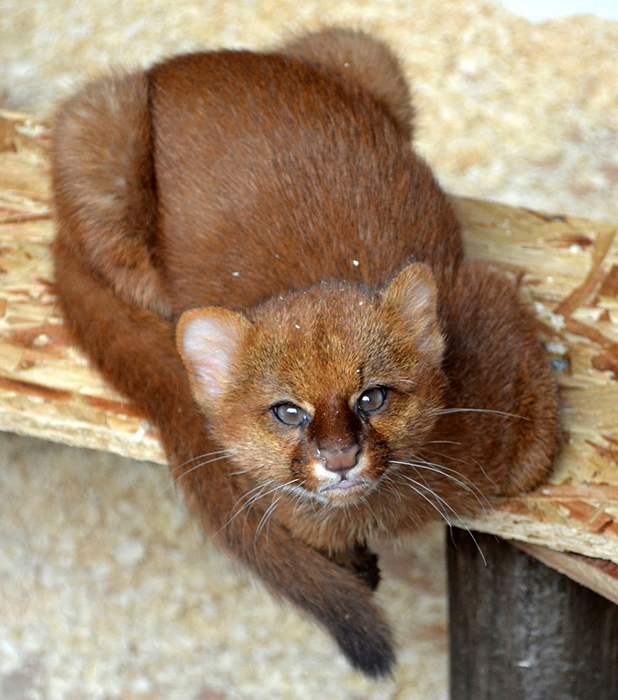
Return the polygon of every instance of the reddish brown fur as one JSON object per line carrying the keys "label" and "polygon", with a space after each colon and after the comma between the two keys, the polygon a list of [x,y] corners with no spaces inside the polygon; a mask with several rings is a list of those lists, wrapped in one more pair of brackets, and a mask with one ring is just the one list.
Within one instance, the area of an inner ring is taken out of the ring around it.
{"label": "reddish brown fur", "polygon": [[[177,57],[143,73],[114,77],[87,87],[59,110],[55,129],[52,170],[59,231],[55,246],[58,291],[69,328],[103,374],[158,425],[166,452],[192,507],[225,548],[277,592],[325,624],[353,664],[371,676],[389,672],[394,660],[390,631],[370,596],[378,580],[375,560],[364,545],[376,533],[395,536],[440,513],[450,519],[483,506],[485,498],[532,488],[547,475],[557,448],[558,420],[556,394],[532,320],[509,283],[478,265],[464,265],[459,223],[427,166],[410,150],[412,107],[399,65],[384,45],[358,32],[331,30],[300,38],[274,53],[224,52]],[[366,474],[371,486],[360,499],[343,493],[339,502],[317,497],[321,480],[311,468],[317,449],[331,456],[332,465],[357,453],[368,456]],[[214,389],[205,389],[186,352],[187,328],[197,318],[224,328],[223,366],[215,368]],[[294,398],[312,418],[300,433],[277,425],[268,406]],[[392,386],[385,409],[365,421],[353,403],[368,386]],[[279,490],[242,509],[256,483],[284,483],[293,476],[308,498]],[[175,344],[175,323],[184,311],[207,306],[182,318],[178,344],[190,367],[187,374]],[[199,457],[222,449],[232,449],[234,458],[210,458],[202,468],[192,469]],[[416,467],[392,463],[421,460]]]}

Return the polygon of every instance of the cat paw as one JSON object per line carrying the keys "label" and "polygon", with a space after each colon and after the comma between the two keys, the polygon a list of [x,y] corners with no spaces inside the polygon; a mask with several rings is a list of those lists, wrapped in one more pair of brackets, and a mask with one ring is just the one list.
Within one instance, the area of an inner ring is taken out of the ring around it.
{"label": "cat paw", "polygon": [[378,563],[378,556],[369,550],[365,543],[357,544],[347,550],[331,555],[329,558],[340,566],[350,571],[363,583],[372,591],[376,590],[379,584],[381,578]]}
{"label": "cat paw", "polygon": [[375,554],[364,545],[356,545],[353,556],[350,562],[353,573],[374,592],[376,590],[381,579],[380,570],[378,564],[378,556]]}

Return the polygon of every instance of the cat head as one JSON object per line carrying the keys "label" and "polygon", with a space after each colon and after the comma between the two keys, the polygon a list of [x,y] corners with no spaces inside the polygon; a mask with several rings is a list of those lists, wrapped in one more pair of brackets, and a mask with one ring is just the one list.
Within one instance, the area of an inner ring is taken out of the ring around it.
{"label": "cat head", "polygon": [[426,439],[435,421],[434,415],[440,407],[445,382],[441,368],[444,343],[438,322],[435,284],[428,266],[414,263],[403,270],[383,291],[376,293],[346,283],[332,282],[273,298],[247,315],[214,306],[184,312],[177,327],[177,345],[186,366],[195,398],[207,418],[212,437],[234,455],[235,464],[252,473],[256,480],[334,505],[349,505],[378,486],[390,459],[403,457]]}

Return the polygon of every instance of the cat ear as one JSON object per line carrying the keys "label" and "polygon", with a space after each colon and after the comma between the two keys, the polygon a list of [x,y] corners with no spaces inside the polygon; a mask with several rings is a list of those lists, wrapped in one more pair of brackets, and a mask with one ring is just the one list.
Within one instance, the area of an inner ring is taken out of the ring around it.
{"label": "cat ear", "polygon": [[179,321],[176,332],[177,347],[188,372],[194,396],[198,403],[206,409],[211,408],[228,386],[231,379],[233,363],[245,334],[252,324],[247,318],[240,314],[218,307],[205,307],[184,312]]}
{"label": "cat ear", "polygon": [[444,341],[440,329],[437,311],[437,290],[431,270],[426,264],[414,263],[403,269],[384,291],[382,297],[382,304],[391,307],[405,319],[412,332],[415,341],[419,349],[425,351],[433,361],[437,363],[441,361],[444,348]]}

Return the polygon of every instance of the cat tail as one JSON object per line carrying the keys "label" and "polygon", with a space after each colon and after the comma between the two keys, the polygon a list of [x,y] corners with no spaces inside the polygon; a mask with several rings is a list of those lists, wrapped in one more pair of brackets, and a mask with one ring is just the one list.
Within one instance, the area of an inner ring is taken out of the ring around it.
{"label": "cat tail", "polygon": [[152,177],[152,151],[147,82],[143,74],[112,77],[89,86],[61,108],[56,119],[52,149],[52,174],[58,234],[53,247],[58,298],[69,331],[102,375],[158,427],[164,449],[188,501],[208,532],[240,563],[252,570],[274,594],[295,604],[330,632],[352,665],[373,678],[390,673],[395,661],[391,632],[381,612],[373,603],[371,590],[351,572],[291,536],[287,530],[271,519],[266,527],[261,527],[268,514],[260,502],[236,515],[250,488],[224,461],[208,463],[208,467],[190,470],[202,456],[217,449],[208,438],[203,417],[192,398],[188,378],[175,344],[175,325],[164,317],[170,313],[163,280],[156,267],[156,197]]}
{"label": "cat tail", "polygon": [[[215,539],[239,562],[250,569],[279,597],[286,599],[311,616],[330,632],[353,667],[374,678],[388,674],[395,663],[394,647],[390,630],[381,612],[373,603],[371,590],[350,572],[294,538],[274,520],[256,537],[266,510],[258,505],[234,518],[238,504],[243,503],[247,490],[241,480],[230,474],[224,463],[211,462],[206,468],[186,472],[179,481],[193,511],[199,515],[207,532],[215,533]],[[172,323],[117,296],[103,279],[73,255],[64,242],[69,226],[61,220],[60,233],[54,244],[58,295],[69,330],[99,370],[116,389],[128,396],[158,426],[162,442],[172,465],[181,465],[216,449],[207,437],[202,417],[192,398],[185,370],[176,350]]]}

